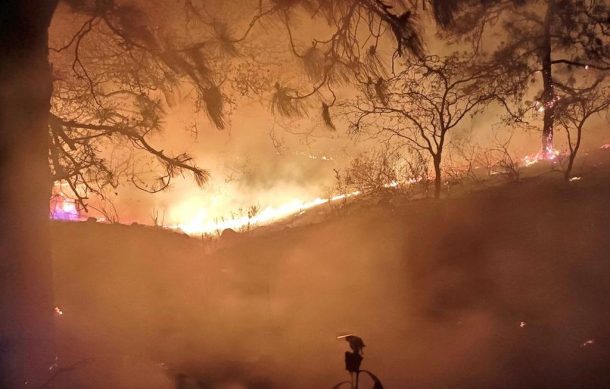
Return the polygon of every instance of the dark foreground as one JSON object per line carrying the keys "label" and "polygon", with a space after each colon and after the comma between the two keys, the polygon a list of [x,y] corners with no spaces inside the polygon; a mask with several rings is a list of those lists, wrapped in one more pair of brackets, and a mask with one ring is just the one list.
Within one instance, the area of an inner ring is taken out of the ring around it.
{"label": "dark foreground", "polygon": [[[610,286],[610,175],[594,171],[580,181],[566,184],[550,176],[482,191],[458,199],[435,201],[422,200],[389,206],[354,206],[322,223],[259,235],[235,237],[212,250],[201,242],[177,234],[133,226],[116,226],[87,223],[54,225],[57,305],[63,310],[59,323],[60,366],[81,362],[57,377],[51,387],[122,388],[172,388],[175,376],[184,373],[184,388],[198,380],[201,388],[328,388],[347,378],[342,361],[346,343],[335,339],[340,333],[355,332],[366,341],[363,367],[376,373],[387,388],[610,388]],[[370,381],[363,379],[361,388],[370,388]]]}

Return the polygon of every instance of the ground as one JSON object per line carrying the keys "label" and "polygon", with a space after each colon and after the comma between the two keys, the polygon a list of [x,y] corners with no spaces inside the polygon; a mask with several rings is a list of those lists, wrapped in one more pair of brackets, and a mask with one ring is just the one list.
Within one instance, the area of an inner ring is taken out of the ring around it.
{"label": "ground", "polygon": [[[93,223],[54,223],[56,301],[63,314],[58,316],[60,367],[83,361],[73,369],[59,374],[52,387],[173,388],[178,377],[183,387],[222,388],[329,388],[348,377],[342,363],[347,344],[336,336],[354,332],[366,341],[363,367],[377,374],[387,388],[593,388],[610,387],[610,326],[610,288],[610,200],[610,168],[603,166],[586,170],[581,180],[565,183],[559,174],[545,174],[440,200],[393,201],[391,205],[355,204],[314,223],[233,237],[230,242],[209,243],[175,233],[137,226],[122,226]],[[361,388],[370,388],[370,382],[363,378]]]}

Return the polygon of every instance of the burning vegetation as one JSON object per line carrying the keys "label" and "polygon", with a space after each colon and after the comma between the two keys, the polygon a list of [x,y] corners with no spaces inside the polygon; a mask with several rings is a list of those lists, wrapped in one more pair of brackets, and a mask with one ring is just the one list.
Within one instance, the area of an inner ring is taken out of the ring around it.
{"label": "burning vegetation", "polygon": [[0,191],[3,232],[0,239],[0,387],[302,388],[325,387],[607,387],[610,379],[602,361],[610,359],[604,305],[610,273],[606,259],[610,149],[607,129],[610,101],[610,5],[598,0],[237,0],[152,0],[8,0],[0,16],[0,171],[6,182]]}

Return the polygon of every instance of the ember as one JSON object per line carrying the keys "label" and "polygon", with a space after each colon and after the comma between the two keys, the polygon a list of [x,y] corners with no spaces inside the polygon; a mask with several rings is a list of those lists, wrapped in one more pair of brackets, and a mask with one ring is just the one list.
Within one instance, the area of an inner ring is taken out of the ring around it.
{"label": "ember", "polygon": [[586,341],[582,343],[581,347],[586,347],[594,344],[594,339],[590,339],[586,340]]}

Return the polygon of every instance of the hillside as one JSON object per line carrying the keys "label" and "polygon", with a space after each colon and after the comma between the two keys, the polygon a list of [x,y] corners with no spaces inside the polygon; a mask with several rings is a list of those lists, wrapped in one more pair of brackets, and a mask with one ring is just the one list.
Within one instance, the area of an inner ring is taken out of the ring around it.
{"label": "hillside", "polygon": [[[86,359],[80,366],[56,378],[57,388],[70,382],[71,387],[172,388],[172,375],[184,373],[206,388],[329,388],[348,377],[343,368],[343,352],[347,345],[335,336],[351,331],[363,337],[366,344],[363,367],[376,373],[388,388],[424,388],[609,387],[610,377],[606,362],[610,359],[610,311],[606,308],[610,297],[610,200],[610,174],[594,169],[581,180],[568,184],[551,175],[482,190],[455,199],[410,201],[390,206],[357,206],[317,223],[250,236],[239,236],[211,251],[203,242],[179,234],[140,227],[81,223],[55,223],[53,227],[57,304],[64,313],[58,318],[60,359],[64,365]],[[371,387],[365,379],[361,388]]]}

